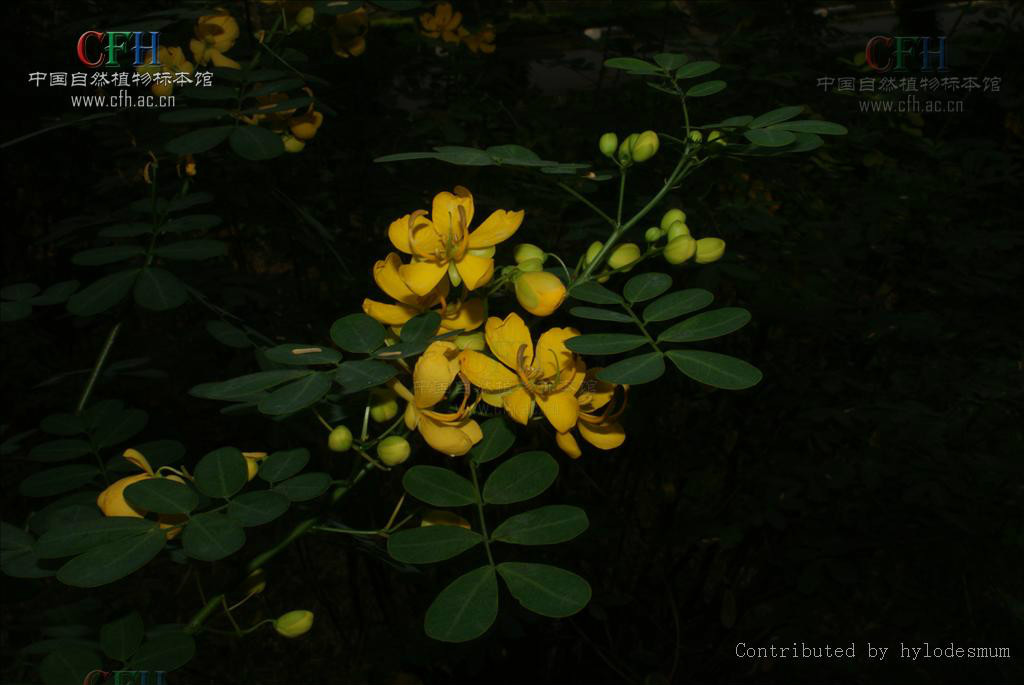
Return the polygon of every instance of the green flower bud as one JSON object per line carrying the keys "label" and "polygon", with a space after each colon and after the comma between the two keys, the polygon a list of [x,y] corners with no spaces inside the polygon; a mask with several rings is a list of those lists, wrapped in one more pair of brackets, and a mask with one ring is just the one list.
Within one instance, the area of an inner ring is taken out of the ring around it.
{"label": "green flower bud", "polygon": [[527,243],[520,243],[514,249],[514,259],[517,264],[527,260],[536,259],[542,263],[546,260],[547,254],[543,249],[535,245]]}
{"label": "green flower bud", "polygon": [[373,420],[378,423],[384,423],[393,419],[398,414],[399,408],[396,394],[389,388],[376,388],[370,391],[369,403],[370,409],[370,415]]}
{"label": "green flower bud", "polygon": [[631,154],[634,161],[640,163],[647,161],[657,153],[660,143],[658,136],[654,131],[648,130],[638,135],[631,147]]}
{"label": "green flower bud", "polygon": [[329,435],[328,440],[328,447],[331,451],[338,452],[345,452],[349,450],[353,443],[353,435],[351,431],[347,426],[342,425],[334,428]]}
{"label": "green flower bud", "polygon": [[711,263],[717,261],[723,256],[725,249],[725,242],[718,238],[703,238],[697,241],[696,248],[696,262],[702,264]]}
{"label": "green flower bud", "polygon": [[314,618],[313,612],[306,610],[296,610],[285,613],[274,621],[273,624],[276,631],[283,636],[289,638],[296,638],[306,633],[311,629]]}
{"label": "green flower bud", "polygon": [[543,270],[543,264],[541,260],[537,259],[528,259],[518,263],[518,268],[520,272],[535,272]]}
{"label": "green flower bud", "polygon": [[680,209],[669,209],[663,216],[660,223],[661,229],[667,231],[674,222],[686,222],[686,214]]}
{"label": "green flower bud", "polygon": [[612,252],[608,259],[608,265],[613,269],[620,269],[632,265],[641,258],[642,252],[639,246],[634,243],[625,243],[616,247]]}
{"label": "green flower bud", "polygon": [[297,13],[295,21],[296,25],[305,28],[309,26],[313,23],[315,15],[315,9],[311,6],[304,7]]}
{"label": "green flower bud", "polygon": [[703,138],[702,133],[695,130],[690,132],[689,139],[693,142],[698,144],[702,142]]}
{"label": "green flower bud", "polygon": [[406,461],[410,455],[411,451],[411,447],[408,441],[404,437],[398,436],[388,436],[379,442],[377,448],[377,455],[381,462],[388,466],[394,466],[402,463]]}
{"label": "green flower bud", "polygon": [[247,595],[253,595],[262,593],[266,587],[266,578],[265,573],[262,568],[258,568],[249,574],[243,582],[242,587],[242,591]]}
{"label": "green flower bud", "polygon": [[684,221],[677,221],[671,224],[666,233],[669,241],[682,236],[691,236],[690,231]]}
{"label": "green flower bud", "polygon": [[599,148],[602,154],[610,158],[614,156],[618,143],[618,139],[615,133],[610,132],[602,135],[599,140]]}
{"label": "green flower bud", "polygon": [[726,142],[722,136],[721,132],[717,130],[713,130],[709,135],[707,140],[709,144],[713,142],[719,145],[725,145]]}
{"label": "green flower bud", "polygon": [[663,232],[660,228],[652,226],[645,231],[645,241],[651,243],[657,242],[663,236]]}
{"label": "green flower bud", "polygon": [[624,140],[619,146],[617,155],[620,163],[627,166],[633,163],[632,152],[632,147],[639,134],[633,133]]}
{"label": "green flower bud", "polygon": [[483,352],[486,346],[484,334],[480,332],[465,334],[456,336],[453,341],[460,350],[473,350]]}
{"label": "green flower bud", "polygon": [[696,251],[697,243],[690,235],[683,235],[669,241],[664,250],[663,255],[667,262],[676,265],[681,264],[692,258]]}
{"label": "green flower bud", "polygon": [[590,264],[596,259],[603,247],[603,243],[599,241],[594,241],[588,248],[584,260],[585,264]]}

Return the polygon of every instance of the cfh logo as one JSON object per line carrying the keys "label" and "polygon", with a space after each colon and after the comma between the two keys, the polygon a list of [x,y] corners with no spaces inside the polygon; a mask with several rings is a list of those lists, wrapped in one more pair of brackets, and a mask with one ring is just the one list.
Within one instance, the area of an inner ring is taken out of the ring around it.
{"label": "cfh logo", "polygon": [[[166,671],[132,671],[126,670],[112,671],[93,670],[86,675],[83,681],[83,685],[166,685]],[[108,679],[113,675],[113,680]]]}
{"label": "cfh logo", "polygon": [[907,72],[916,68],[921,72],[944,72],[948,70],[946,63],[946,37],[908,36],[899,36],[877,35],[867,41],[865,49],[865,60],[869,67],[879,73],[898,72]]}
{"label": "cfh logo", "polygon": [[160,33],[155,31],[147,32],[112,31],[108,32],[88,31],[80,36],[77,42],[77,56],[84,65],[91,68],[105,67],[112,68],[121,68],[121,56],[131,56],[131,66],[139,66],[147,62],[147,52],[152,64],[158,65],[159,41]]}

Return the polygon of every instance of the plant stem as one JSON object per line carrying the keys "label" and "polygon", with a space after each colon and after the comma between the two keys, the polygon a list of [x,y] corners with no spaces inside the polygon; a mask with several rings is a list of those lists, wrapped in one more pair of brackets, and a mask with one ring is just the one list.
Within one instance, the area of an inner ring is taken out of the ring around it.
{"label": "plant stem", "polygon": [[626,179],[627,176],[625,168],[620,168],[620,182],[618,204],[616,221],[615,226],[618,231],[622,224],[622,215],[624,202]]}
{"label": "plant stem", "polygon": [[568,193],[582,202],[589,207],[604,220],[614,227],[618,224],[606,213],[595,204],[586,198],[581,194],[563,182],[559,182],[556,184]]}
{"label": "plant stem", "polygon": [[495,562],[490,547],[489,534],[487,529],[483,511],[482,495],[479,485],[477,473],[477,467],[474,461],[470,458],[469,463],[472,477],[472,481],[476,492],[476,503],[483,542],[489,564],[494,568]]}
{"label": "plant stem", "polygon": [[624,234],[637,223],[659,203],[667,193],[686,173],[689,156],[683,155],[672,172],[664,185],[652,199],[627,222],[617,227],[596,256],[594,260],[589,263],[573,284],[591,280],[594,271],[604,262],[614,247]]}
{"label": "plant stem", "polygon": [[662,352],[654,338],[650,335],[641,319],[637,316],[631,307],[623,300],[620,304],[633,320],[636,325],[647,339],[652,347],[658,352]]}
{"label": "plant stem", "polygon": [[80,415],[83,411],[94,389],[100,373],[105,364],[123,323],[119,320],[111,329],[103,345],[78,402],[76,406],[75,414]]}

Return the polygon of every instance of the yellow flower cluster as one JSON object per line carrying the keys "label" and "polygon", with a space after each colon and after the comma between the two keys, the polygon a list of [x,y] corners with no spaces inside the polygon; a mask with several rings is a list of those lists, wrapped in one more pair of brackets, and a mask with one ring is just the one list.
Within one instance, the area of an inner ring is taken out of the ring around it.
{"label": "yellow flower cluster", "polygon": [[494,52],[496,48],[494,43],[496,35],[493,27],[488,25],[474,33],[465,28],[462,24],[462,15],[460,11],[455,11],[449,2],[441,2],[436,5],[433,13],[427,12],[420,16],[421,31],[424,36],[431,38],[439,38],[446,42],[456,44],[463,43],[471,52],[489,54]]}
{"label": "yellow flower cluster", "polygon": [[213,66],[240,69],[239,63],[223,54],[233,47],[240,33],[239,25],[227,10],[218,8],[213,14],[202,16],[198,19],[194,30],[195,36],[190,42],[189,46],[194,58],[199,65],[205,66],[212,63]]}
{"label": "yellow flower cluster", "polygon": [[[615,409],[615,386],[596,380],[596,368],[589,372],[581,358],[566,347],[565,341],[580,334],[573,328],[552,328],[539,336],[536,347],[522,318],[513,312],[504,319],[489,317],[482,340],[436,341],[427,348],[412,370],[412,390],[395,378],[388,386],[407,403],[404,418],[409,430],[418,430],[429,446],[451,456],[465,455],[482,437],[481,428],[472,417],[477,401],[504,409],[514,421],[526,425],[537,407],[558,433],[557,443],[569,456],[578,457],[581,451],[572,433],[574,429],[588,442],[603,450],[620,446],[626,437]],[[364,299],[363,312],[397,331],[414,316],[433,309],[442,316],[438,333],[475,330],[485,323],[486,301],[476,293],[493,279],[495,246],[514,235],[524,219],[524,211],[495,210],[477,228],[470,230],[475,212],[472,194],[461,186],[436,194],[430,214],[421,209],[391,222],[387,233],[395,248],[411,257],[406,264],[395,251],[373,266],[374,281],[395,302],[391,304]],[[548,272],[534,271],[521,274],[515,283],[518,300],[529,310],[540,315],[551,314],[565,298],[565,287]],[[538,248],[517,254],[522,263],[541,260],[532,256]],[[550,276],[558,286],[546,283],[541,276]],[[453,290],[461,287],[461,296],[453,296]],[[458,377],[462,387],[452,387]]]}
{"label": "yellow flower cluster", "polygon": [[151,87],[151,92],[158,96],[167,96],[173,94],[174,86],[172,80],[174,74],[181,73],[192,74],[194,70],[194,65],[186,59],[181,47],[160,46],[157,52],[157,58],[154,64],[154,57],[151,52],[148,62],[137,67],[138,73],[147,73],[153,76],[166,73],[169,77],[164,82],[154,83]]}

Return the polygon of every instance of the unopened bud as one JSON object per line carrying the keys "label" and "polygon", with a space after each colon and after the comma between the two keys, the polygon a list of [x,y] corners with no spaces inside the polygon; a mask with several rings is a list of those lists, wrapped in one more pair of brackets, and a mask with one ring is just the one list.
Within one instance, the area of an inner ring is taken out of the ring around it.
{"label": "unopened bud", "polygon": [[370,391],[369,403],[370,409],[370,415],[373,420],[378,423],[383,423],[391,420],[398,414],[399,408],[396,394],[389,388],[376,388]]}
{"label": "unopened bud", "polygon": [[695,143],[701,143],[703,139],[702,132],[694,130],[690,132],[689,137],[690,140]]}
{"label": "unopened bud", "polygon": [[540,260],[542,264],[547,256],[546,252],[538,246],[527,243],[522,243],[515,246],[513,256],[517,264],[527,260],[535,259]]}
{"label": "unopened bud", "polygon": [[660,223],[661,229],[667,231],[672,224],[678,221],[685,222],[686,220],[686,214],[680,209],[669,209],[663,216]]}
{"label": "unopened bud", "polygon": [[660,228],[651,226],[645,233],[645,241],[651,243],[657,242],[663,236],[663,232]]}
{"label": "unopened bud", "polygon": [[713,142],[719,145],[725,145],[726,142],[722,136],[721,132],[717,130],[712,130],[707,139],[708,143],[712,143]]}
{"label": "unopened bud", "polygon": [[595,241],[589,246],[585,255],[584,262],[588,264],[592,263],[597,257],[600,252],[603,248],[603,243],[599,241]]}
{"label": "unopened bud", "polygon": [[255,570],[249,574],[243,582],[241,590],[247,595],[253,595],[262,593],[266,587],[266,578],[265,573],[262,568]]}
{"label": "unopened bud", "polygon": [[311,629],[314,618],[313,612],[306,610],[296,610],[285,613],[274,621],[273,624],[276,631],[283,636],[289,638],[296,638],[306,633]]}
{"label": "unopened bud", "polygon": [[663,255],[667,262],[676,265],[681,264],[692,258],[696,251],[697,243],[690,235],[683,235],[669,241],[664,250]]}
{"label": "unopened bud", "polygon": [[634,161],[640,163],[647,161],[657,153],[660,143],[658,136],[654,131],[648,130],[638,135],[631,147],[631,154]]}
{"label": "unopened bud", "polygon": [[518,268],[520,272],[535,272],[543,270],[543,264],[541,260],[537,259],[528,259],[518,263]]}
{"label": "unopened bud", "polygon": [[556,311],[566,298],[567,289],[560,279],[552,273],[543,271],[523,273],[517,277],[515,283],[515,291],[517,299],[520,305],[529,312],[538,316],[547,316]]}
{"label": "unopened bud", "polygon": [[305,142],[290,134],[283,134],[281,136],[285,151],[292,153],[297,153],[302,151],[305,146]]}
{"label": "unopened bud", "polygon": [[486,346],[484,334],[480,332],[475,333],[465,334],[456,336],[453,341],[460,350],[467,350],[484,351]]}
{"label": "unopened bud", "polygon": [[690,236],[691,234],[688,227],[684,221],[675,221],[668,229],[666,233],[669,241],[673,240],[676,238],[684,236]]}
{"label": "unopened bud", "polygon": [[404,437],[398,436],[388,436],[379,442],[377,448],[377,455],[381,462],[388,466],[393,466],[398,465],[406,461],[410,455],[411,451],[411,447],[408,441]]}
{"label": "unopened bud", "polygon": [[626,267],[630,267],[641,258],[642,253],[640,247],[634,243],[625,243],[616,247],[612,252],[608,259],[608,265],[613,269],[621,269]]}
{"label": "unopened bud", "polygon": [[695,261],[702,264],[711,263],[717,261],[723,256],[725,249],[725,242],[718,238],[703,238],[697,241],[696,248],[696,256]]}
{"label": "unopened bud", "polygon": [[611,158],[615,153],[618,143],[618,139],[615,133],[610,132],[602,135],[599,140],[599,149],[605,156]]}
{"label": "unopened bud", "polygon": [[338,452],[345,452],[349,450],[353,443],[353,435],[351,431],[347,426],[342,425],[334,428],[329,435],[328,440],[328,447],[331,451]]}
{"label": "unopened bud", "polygon": [[313,23],[315,16],[315,9],[311,6],[305,6],[296,15],[295,23],[300,27],[305,28],[309,26]]}
{"label": "unopened bud", "polygon": [[619,163],[625,165],[631,164],[633,160],[632,155],[632,145],[639,135],[640,134],[634,133],[628,136],[619,146],[617,155]]}

